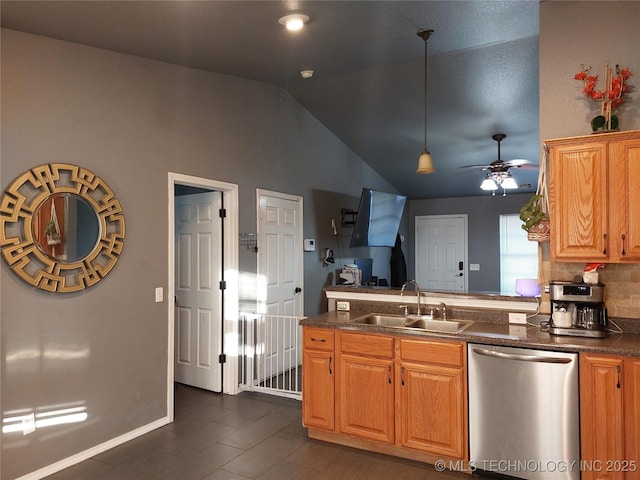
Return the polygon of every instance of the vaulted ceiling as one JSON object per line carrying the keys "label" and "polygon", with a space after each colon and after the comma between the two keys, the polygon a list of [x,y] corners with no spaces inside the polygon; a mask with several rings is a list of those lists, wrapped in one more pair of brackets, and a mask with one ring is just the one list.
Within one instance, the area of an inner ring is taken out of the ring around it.
{"label": "vaulted ceiling", "polygon": [[[490,137],[497,132],[508,135],[501,145],[501,159],[525,158],[537,164],[540,157],[538,93],[538,0],[496,1],[483,0],[461,1],[189,1],[2,1],[0,13],[3,27],[229,75],[276,84],[286,90],[351,149],[402,193],[412,198],[428,198],[487,195],[478,188],[486,172],[461,166],[487,164],[497,159],[497,143]],[[419,176],[415,172],[424,141],[424,41],[415,34],[422,28],[435,30],[428,42],[427,142],[437,173]],[[303,13],[311,18],[300,32],[288,32],[277,20],[288,13]],[[522,186],[517,192],[535,191],[538,170],[511,169],[514,177]],[[312,78],[303,79],[298,72],[308,69],[315,72]]]}

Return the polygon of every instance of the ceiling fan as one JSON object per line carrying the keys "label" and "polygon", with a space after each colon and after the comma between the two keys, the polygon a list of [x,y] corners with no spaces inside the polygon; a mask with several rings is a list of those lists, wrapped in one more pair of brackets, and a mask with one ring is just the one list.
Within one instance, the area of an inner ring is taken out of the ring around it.
{"label": "ceiling fan", "polygon": [[484,170],[489,170],[481,185],[481,189],[486,190],[492,190],[494,193],[501,186],[503,190],[510,189],[517,189],[518,185],[511,175],[509,169],[513,168],[534,169],[539,168],[538,165],[524,159],[516,159],[505,161],[501,159],[501,141],[506,138],[506,134],[500,133],[492,135],[492,139],[498,143],[498,159],[486,165],[471,165],[460,167],[464,168]]}

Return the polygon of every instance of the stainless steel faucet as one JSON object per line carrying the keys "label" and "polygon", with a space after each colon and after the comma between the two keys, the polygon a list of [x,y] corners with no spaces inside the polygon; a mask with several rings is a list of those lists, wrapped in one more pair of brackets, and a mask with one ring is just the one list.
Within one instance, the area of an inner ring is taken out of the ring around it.
{"label": "stainless steel faucet", "polygon": [[402,297],[405,289],[408,284],[414,284],[417,297],[417,315],[421,315],[420,294],[421,294],[419,285],[418,284],[415,280],[411,280],[404,282],[401,288],[400,296]]}
{"label": "stainless steel faucet", "polygon": [[442,311],[442,317],[443,321],[446,321],[447,319],[447,307],[445,303],[441,301],[440,306],[442,308],[438,309]]}

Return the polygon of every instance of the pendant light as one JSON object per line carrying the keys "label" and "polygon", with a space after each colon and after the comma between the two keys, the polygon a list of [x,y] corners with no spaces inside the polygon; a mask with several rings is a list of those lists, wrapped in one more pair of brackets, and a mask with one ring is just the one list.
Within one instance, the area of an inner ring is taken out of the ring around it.
{"label": "pendant light", "polygon": [[424,70],[424,149],[419,158],[418,167],[416,173],[421,174],[430,174],[435,172],[431,155],[427,148],[427,42],[434,30],[430,29],[417,31],[417,35],[421,37],[424,41],[425,45]]}

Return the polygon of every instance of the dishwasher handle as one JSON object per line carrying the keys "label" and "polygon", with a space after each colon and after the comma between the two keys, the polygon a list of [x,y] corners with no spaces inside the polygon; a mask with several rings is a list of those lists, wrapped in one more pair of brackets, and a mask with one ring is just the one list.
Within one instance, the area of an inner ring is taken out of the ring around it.
{"label": "dishwasher handle", "polygon": [[545,363],[564,364],[571,363],[574,359],[559,357],[548,357],[533,355],[519,354],[507,353],[483,349],[474,348],[473,352],[479,355],[503,359],[530,362]]}

